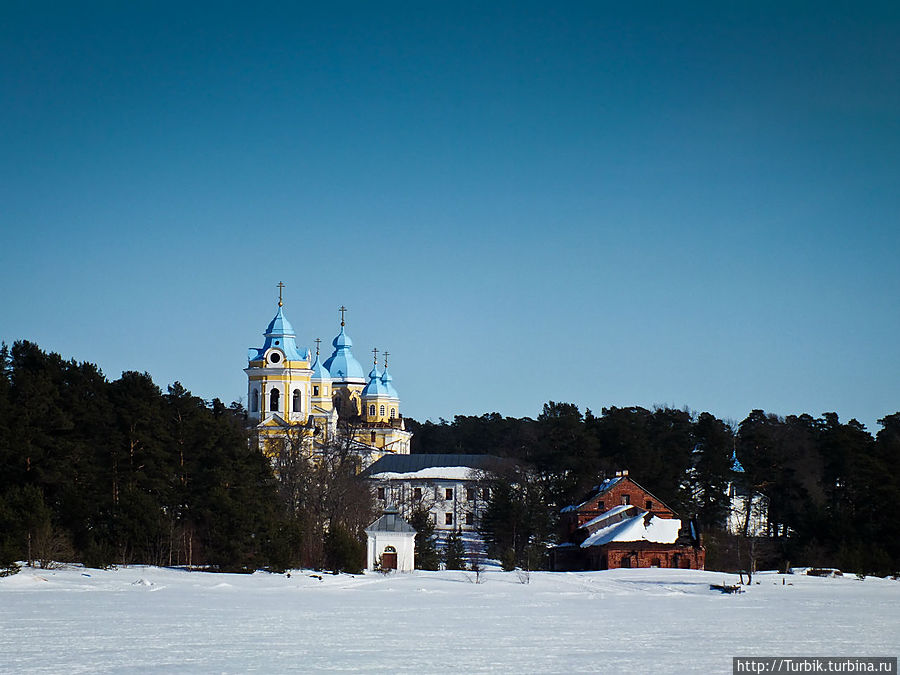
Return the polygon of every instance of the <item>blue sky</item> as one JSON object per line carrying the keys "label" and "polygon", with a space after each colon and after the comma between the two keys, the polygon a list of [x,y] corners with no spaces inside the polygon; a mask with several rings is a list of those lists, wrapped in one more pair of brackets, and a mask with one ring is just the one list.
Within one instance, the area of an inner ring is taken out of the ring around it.
{"label": "blue sky", "polygon": [[275,4],[41,3],[6,4],[0,30],[0,340],[29,339],[66,357],[97,362],[111,379],[127,369],[148,370],[162,387],[177,379],[198,395],[231,401],[245,396],[246,348],[257,345],[276,308],[276,282],[285,281],[285,309],[303,344],[335,336],[343,303],[358,360],[369,364],[371,347],[388,350],[404,413],[420,419],[489,412],[534,417],[547,399],[575,402],[582,407],[682,405],[739,421],[754,407],[781,414],[834,412],[876,428],[875,419],[900,409],[900,7],[895,3],[727,3],[346,3],[286,8]]}

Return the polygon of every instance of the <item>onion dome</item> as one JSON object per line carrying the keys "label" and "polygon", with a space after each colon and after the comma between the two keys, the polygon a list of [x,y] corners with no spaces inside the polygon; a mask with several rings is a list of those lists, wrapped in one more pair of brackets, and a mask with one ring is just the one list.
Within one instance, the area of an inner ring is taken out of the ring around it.
{"label": "onion dome", "polygon": [[247,354],[250,361],[262,359],[268,350],[273,348],[282,350],[285,360],[310,360],[310,353],[308,349],[300,347],[296,344],[296,335],[292,326],[284,314],[283,307],[280,302],[275,316],[269,324],[264,334],[265,340],[263,347],[259,349],[251,348]]}
{"label": "onion dome", "polygon": [[385,365],[385,368],[381,378],[381,382],[385,391],[387,396],[394,399],[399,399],[398,393],[392,384],[393,379]]}
{"label": "onion dome", "polygon": [[317,353],[314,364],[311,366],[312,372],[311,380],[318,381],[330,381],[331,377],[329,371],[321,363]]}
{"label": "onion dome", "polygon": [[389,395],[385,386],[378,372],[377,365],[375,365],[369,375],[369,381],[363,390],[361,394],[363,398],[382,397],[388,397]]}
{"label": "onion dome", "polygon": [[364,381],[365,377],[363,369],[361,365],[352,354],[351,349],[353,343],[342,325],[340,332],[332,342],[335,349],[331,356],[323,363],[324,367],[330,374],[333,379],[338,381],[355,380]]}

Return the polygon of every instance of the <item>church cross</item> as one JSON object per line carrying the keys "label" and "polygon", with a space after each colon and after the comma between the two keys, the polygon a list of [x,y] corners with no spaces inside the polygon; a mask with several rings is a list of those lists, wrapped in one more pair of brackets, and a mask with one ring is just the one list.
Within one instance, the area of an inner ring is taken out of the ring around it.
{"label": "church cross", "polygon": [[320,344],[322,340],[319,338],[317,338],[316,337],[315,342],[317,346],[316,355],[318,358],[319,354]]}
{"label": "church cross", "polygon": [[339,309],[341,313],[341,324],[342,328],[345,325],[344,314],[347,310],[347,308],[346,307],[342,305]]}
{"label": "church cross", "polygon": [[388,351],[384,351],[383,353],[384,357],[384,368],[387,369],[388,365],[388,357],[390,353]]}
{"label": "church cross", "polygon": [[377,354],[379,350],[377,348],[373,348],[374,360],[375,365],[377,365]]}
{"label": "church cross", "polygon": [[279,298],[278,305],[279,307],[283,306],[283,303],[282,292],[285,285],[281,280],[277,286],[279,289]]}

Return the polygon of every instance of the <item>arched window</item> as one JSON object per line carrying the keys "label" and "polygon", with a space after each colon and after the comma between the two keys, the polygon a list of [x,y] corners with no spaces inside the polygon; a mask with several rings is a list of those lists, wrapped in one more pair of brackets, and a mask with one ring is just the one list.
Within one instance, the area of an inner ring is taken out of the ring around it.
{"label": "arched window", "polygon": [[373,404],[371,404],[369,408],[369,415],[371,416],[375,416],[375,414],[376,406]]}
{"label": "arched window", "polygon": [[396,410],[395,408],[391,408],[390,414],[390,418],[392,419],[396,417]]}
{"label": "arched window", "polygon": [[280,392],[277,388],[273,388],[270,393],[270,411],[279,411],[279,404]]}
{"label": "arched window", "polygon": [[396,551],[395,547],[389,545],[385,547],[384,552],[389,553],[396,553]]}
{"label": "arched window", "polygon": [[258,412],[259,408],[259,393],[257,389],[253,389],[251,394],[250,407],[250,412]]}
{"label": "arched window", "polygon": [[296,413],[301,411],[301,393],[299,389],[295,389],[293,392],[292,411]]}
{"label": "arched window", "polygon": [[380,406],[379,414],[382,418],[385,414],[385,406],[383,405]]}

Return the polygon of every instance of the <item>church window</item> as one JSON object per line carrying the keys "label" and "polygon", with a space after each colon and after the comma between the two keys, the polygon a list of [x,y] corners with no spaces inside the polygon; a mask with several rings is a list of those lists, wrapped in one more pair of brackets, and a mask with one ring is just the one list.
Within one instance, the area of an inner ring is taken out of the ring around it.
{"label": "church window", "polygon": [[395,408],[391,408],[390,413],[390,418],[393,419],[396,417],[396,410]]}
{"label": "church window", "polygon": [[469,512],[467,513],[466,514],[466,525],[473,525],[474,523],[474,514],[470,512]]}
{"label": "church window", "polygon": [[379,500],[385,500],[386,496],[386,489],[383,487],[379,487],[377,490]]}
{"label": "church window", "polygon": [[597,506],[597,510],[601,510],[600,511],[604,510],[605,507],[604,502],[603,500],[599,500]]}
{"label": "church window", "polygon": [[482,499],[486,501],[490,501],[490,488],[483,488],[482,491]]}
{"label": "church window", "polygon": [[646,510],[650,511],[653,507],[653,503],[652,500],[646,500]]}
{"label": "church window", "polygon": [[418,487],[414,488],[414,498],[417,499],[421,499],[422,497],[422,489],[421,487]]}
{"label": "church window", "polygon": [[370,436],[372,444],[373,443],[375,443],[377,437],[376,432],[372,431]]}
{"label": "church window", "polygon": [[385,406],[383,405],[380,406],[379,414],[382,418],[385,414]]}
{"label": "church window", "polygon": [[300,412],[301,408],[301,393],[299,389],[295,389],[293,393],[293,399],[292,403],[293,407],[293,412]]}
{"label": "church window", "polygon": [[385,547],[384,552],[387,553],[396,553],[396,548],[392,546],[389,545]]}
{"label": "church window", "polygon": [[622,504],[625,505],[629,505],[630,503],[630,496],[626,494],[627,495],[622,495]]}
{"label": "church window", "polygon": [[313,396],[319,396],[319,387],[317,386],[313,386]]}
{"label": "church window", "polygon": [[376,407],[373,403],[369,408],[369,415],[371,416],[375,416]]}
{"label": "church window", "polygon": [[259,408],[259,390],[253,389],[251,396],[250,407],[252,412],[258,412]]}
{"label": "church window", "polygon": [[270,354],[270,362],[274,364],[279,362],[281,357],[279,353],[278,352],[274,352]]}
{"label": "church window", "polygon": [[452,500],[454,495],[453,494],[453,489],[451,488],[446,488],[445,491],[445,499],[448,500]]}
{"label": "church window", "polygon": [[467,501],[474,501],[475,499],[475,488],[466,488]]}
{"label": "church window", "polygon": [[452,525],[453,523],[453,514],[450,512],[446,512],[445,515],[445,524],[448,525]]}
{"label": "church window", "polygon": [[276,388],[271,390],[270,395],[270,411],[279,411],[279,403],[280,391]]}

